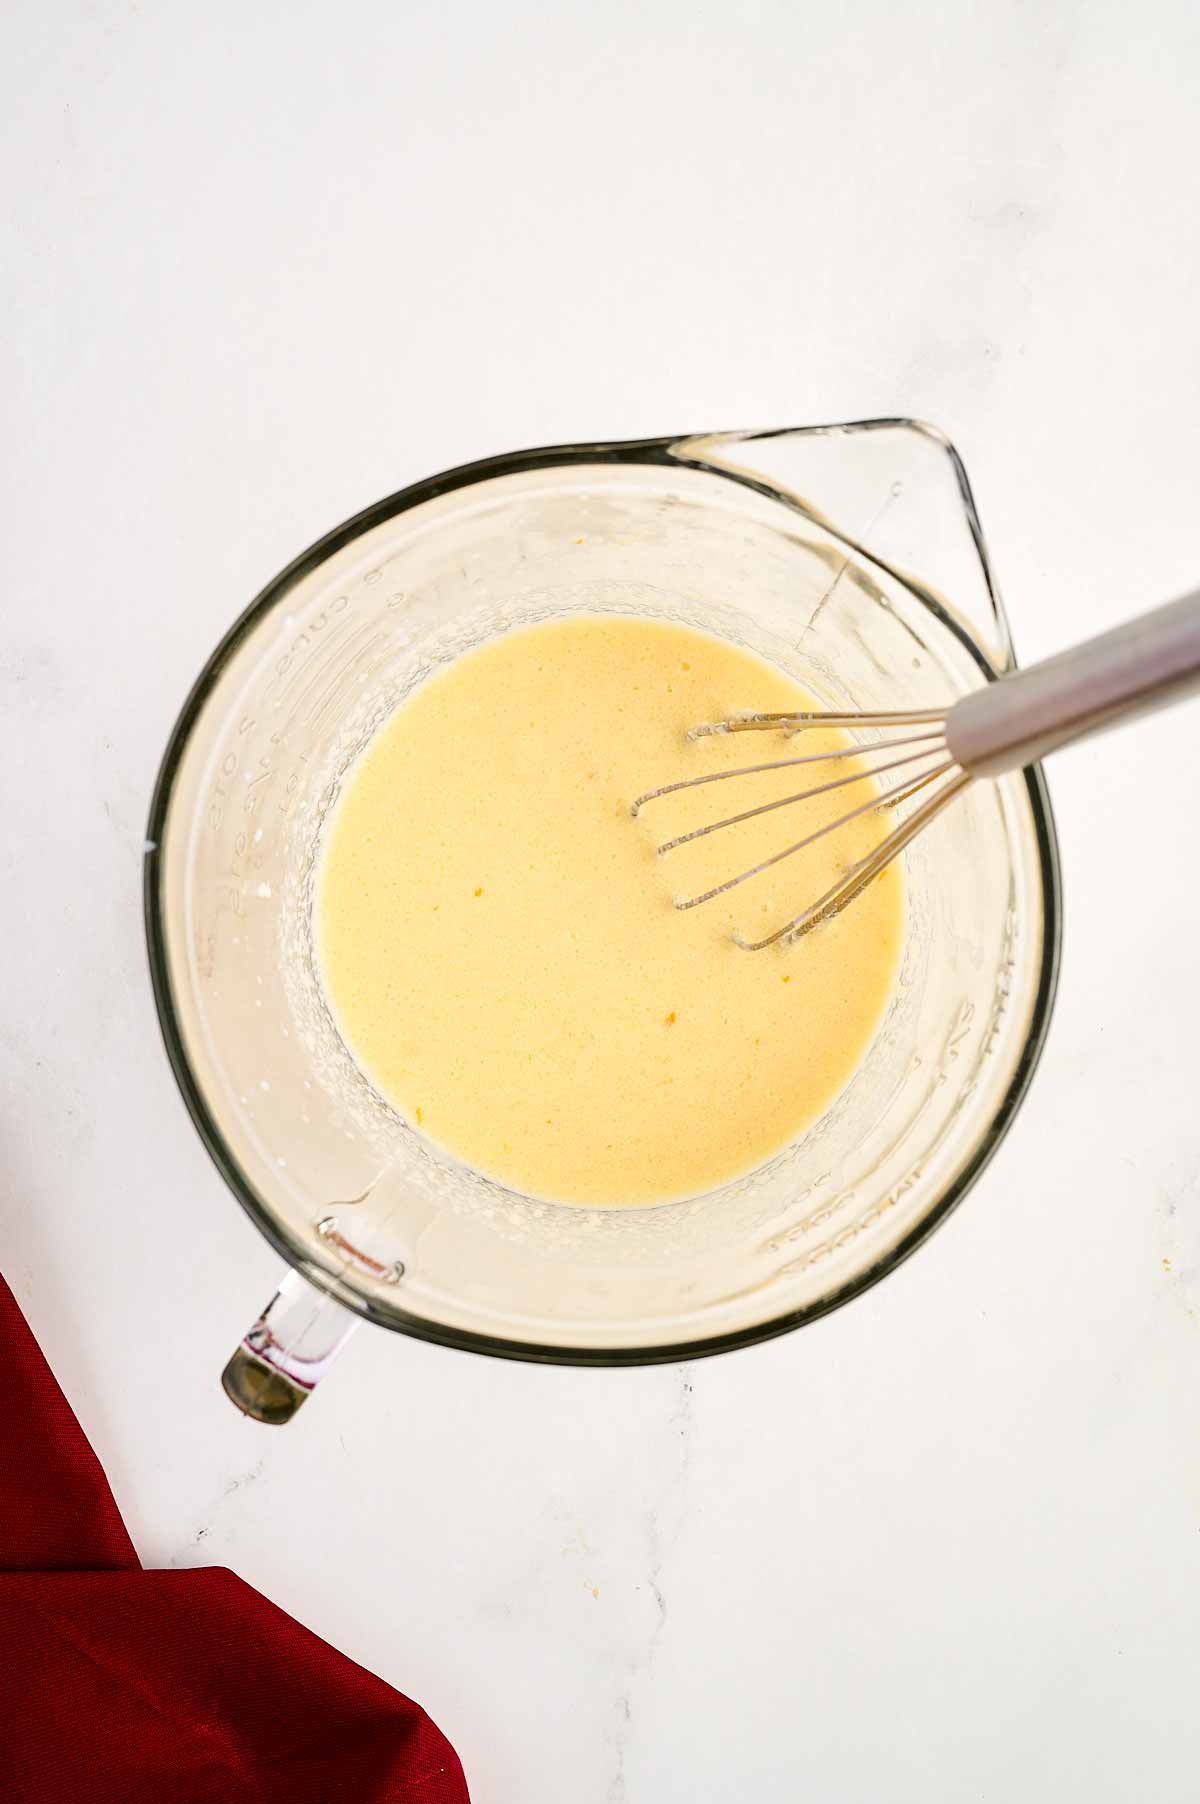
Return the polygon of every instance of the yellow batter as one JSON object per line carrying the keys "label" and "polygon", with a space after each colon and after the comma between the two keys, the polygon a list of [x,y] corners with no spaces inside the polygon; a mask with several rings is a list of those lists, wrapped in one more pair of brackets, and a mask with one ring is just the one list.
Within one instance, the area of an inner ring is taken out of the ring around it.
{"label": "yellow batter", "polygon": [[897,971],[903,908],[899,872],[893,868],[843,914],[788,950],[741,951],[730,937],[735,926],[756,938],[798,912],[887,830],[876,811],[727,895],[687,912],[671,904],[787,846],[823,818],[867,798],[872,778],[802,809],[783,809],[657,858],[654,845],[675,833],[849,770],[850,761],[713,784],[652,803],[634,821],[629,803],[646,788],[699,772],[846,744],[838,731],[791,740],[761,733],[687,741],[687,727],[747,709],[780,710],[814,705],[789,679],[746,652],[690,629],[634,617],[581,615],[489,640],[438,673],[397,710],[354,767],[329,824],[318,877],[315,927],[322,980],[344,1041],[374,1085],[418,1129],[479,1170],[527,1194],[578,1204],[647,1204],[702,1192],[752,1168],[793,1140],[843,1088],[877,1028]]}

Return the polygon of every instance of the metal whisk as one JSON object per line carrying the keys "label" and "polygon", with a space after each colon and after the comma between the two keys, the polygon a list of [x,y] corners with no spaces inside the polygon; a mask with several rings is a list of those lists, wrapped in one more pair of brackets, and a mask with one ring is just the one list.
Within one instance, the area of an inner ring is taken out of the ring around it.
{"label": "metal whisk", "polygon": [[770,857],[699,894],[675,901],[676,908],[693,908],[727,892],[872,810],[893,808],[931,790],[891,833],[806,909],[762,939],[736,942],[749,951],[796,939],[843,910],[973,779],[996,776],[1031,764],[1055,749],[1200,690],[1200,594],[1199,590],[1023,671],[1016,671],[961,698],[948,711],[761,713],[696,726],[688,737],[771,730],[791,735],[811,728],[882,729],[890,735],[837,750],[726,769],[645,791],[631,806],[634,817],[649,803],[681,790],[796,766],[812,766],[855,757],[862,767],[784,797],[744,809],[659,844],[658,855],[738,823],[897,771],[906,772],[892,787],[805,834]]}

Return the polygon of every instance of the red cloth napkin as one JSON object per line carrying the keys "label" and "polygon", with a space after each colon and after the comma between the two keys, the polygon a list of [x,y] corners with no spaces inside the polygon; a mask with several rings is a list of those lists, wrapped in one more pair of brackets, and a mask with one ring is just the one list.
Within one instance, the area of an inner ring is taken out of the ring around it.
{"label": "red cloth napkin", "polygon": [[0,1796],[7,1804],[316,1804],[467,1804],[468,1793],[455,1751],[421,1708],[323,1642],[227,1570],[146,1571],[141,1568],[99,1463],[39,1350],[7,1285],[0,1278],[0,1370],[3,1374],[0,1489]]}

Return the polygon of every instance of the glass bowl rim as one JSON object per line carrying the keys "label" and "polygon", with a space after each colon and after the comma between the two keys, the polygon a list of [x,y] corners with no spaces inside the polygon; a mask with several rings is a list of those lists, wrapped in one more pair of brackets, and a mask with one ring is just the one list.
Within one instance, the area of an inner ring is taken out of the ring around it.
{"label": "glass bowl rim", "polygon": [[[990,599],[1008,636],[965,467],[946,435],[922,422],[898,417],[752,433],[671,435],[652,439],[587,442],[532,448],[481,459],[434,474],[384,497],[320,537],[265,586],[221,638],[197,676],[170,733],[154,785],[147,825],[143,867],[144,920],[153,996],[167,1056],[193,1125],[226,1184],[258,1230],[287,1264],[352,1311],[377,1324],[427,1342],[482,1354],[539,1363],[609,1367],[681,1362],[760,1343],[812,1322],[849,1302],[898,1268],[951,1214],[986,1168],[1011,1125],[1042,1055],[1057,987],[1062,935],[1061,876],[1055,827],[1045,778],[1039,765],[1022,772],[1031,806],[1043,903],[1043,929],[1040,965],[1027,1034],[1009,1085],[966,1161],[905,1237],[851,1279],[813,1302],[744,1327],[687,1341],[624,1347],[589,1348],[504,1338],[429,1320],[356,1288],[338,1271],[321,1266],[277,1215],[241,1167],[206,1101],[180,1029],[168,962],[162,849],[176,774],[199,716],[240,644],[293,587],[336,552],[376,526],[439,496],[490,478],[579,464],[618,464],[700,468],[806,512],[786,493],[755,477],[680,457],[680,447],[715,439],[863,433],[894,428],[932,440],[949,456]],[[997,675],[978,645],[938,608],[989,679]],[[852,550],[871,559],[865,548],[853,544]]]}

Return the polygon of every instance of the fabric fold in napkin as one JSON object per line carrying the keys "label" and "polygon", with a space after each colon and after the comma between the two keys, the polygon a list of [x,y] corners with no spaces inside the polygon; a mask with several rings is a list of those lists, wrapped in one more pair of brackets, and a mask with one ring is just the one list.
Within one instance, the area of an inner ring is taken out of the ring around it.
{"label": "fabric fold in napkin", "polygon": [[226,1569],[143,1571],[99,1464],[6,1285],[0,1278],[0,1370],[3,1374],[3,1451],[0,1467],[0,1799],[15,1804],[332,1804],[469,1804],[465,1781],[454,1749],[420,1707],[324,1643]]}

